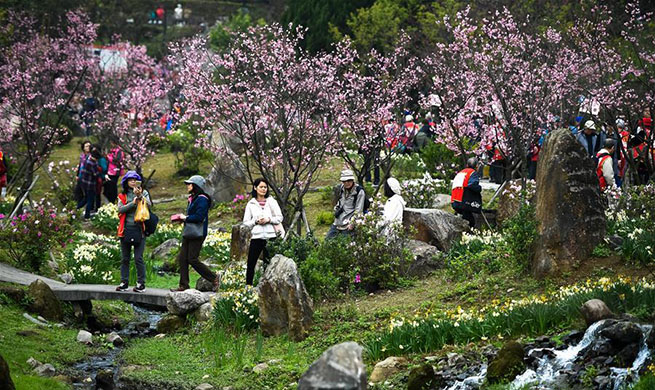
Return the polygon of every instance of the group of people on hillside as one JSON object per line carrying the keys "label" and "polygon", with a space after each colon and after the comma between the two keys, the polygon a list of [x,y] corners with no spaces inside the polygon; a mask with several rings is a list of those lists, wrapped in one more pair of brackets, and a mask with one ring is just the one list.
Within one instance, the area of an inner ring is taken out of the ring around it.
{"label": "group of people on hillside", "polygon": [[108,153],[104,154],[101,149],[87,140],[82,143],[81,147],[82,151],[79,158],[74,195],[78,209],[85,207],[84,218],[89,219],[95,214],[102,204],[101,196],[104,194],[108,202],[115,203],[118,195],[117,189],[118,179],[123,173],[124,158],[123,151],[117,146],[113,144]]}

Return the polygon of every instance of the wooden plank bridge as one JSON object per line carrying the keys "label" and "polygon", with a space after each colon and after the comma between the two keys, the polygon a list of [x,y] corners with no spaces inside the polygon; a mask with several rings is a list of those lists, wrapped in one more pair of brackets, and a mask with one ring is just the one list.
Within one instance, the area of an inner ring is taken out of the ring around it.
{"label": "wooden plank bridge", "polygon": [[146,304],[162,308],[166,308],[166,296],[170,293],[169,290],[153,288],[147,288],[145,292],[137,293],[130,290],[122,292],[115,291],[116,286],[108,285],[82,284],[68,284],[24,271],[17,269],[6,264],[0,263],[0,281],[24,285],[28,285],[38,279],[40,279],[50,287],[59,300],[66,301],[113,300],[120,300],[128,302]]}

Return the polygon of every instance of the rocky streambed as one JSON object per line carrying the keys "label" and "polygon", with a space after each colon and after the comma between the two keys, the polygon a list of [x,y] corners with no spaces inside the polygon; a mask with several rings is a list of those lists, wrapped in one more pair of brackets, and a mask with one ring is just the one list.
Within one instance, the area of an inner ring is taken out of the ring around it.
{"label": "rocky streambed", "polygon": [[652,360],[652,354],[655,347],[655,334],[652,330],[652,325],[644,325],[629,319],[607,319],[595,322],[584,331],[574,331],[557,340],[543,336],[523,345],[516,342],[508,342],[499,350],[489,346],[482,351],[483,359],[453,353],[442,359],[437,359],[413,370],[408,377],[408,389],[474,390],[479,388],[485,383],[510,383],[510,389],[575,389],[592,388],[602,390],[617,390],[637,382]]}

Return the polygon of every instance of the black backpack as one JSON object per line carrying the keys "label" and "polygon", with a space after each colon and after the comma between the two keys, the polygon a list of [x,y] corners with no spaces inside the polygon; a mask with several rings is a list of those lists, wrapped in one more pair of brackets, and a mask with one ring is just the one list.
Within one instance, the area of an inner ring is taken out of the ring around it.
{"label": "black backpack", "polygon": [[[366,194],[366,193],[363,187],[359,185],[356,185],[355,188],[356,193],[355,195],[355,199],[354,201],[356,206],[360,193],[363,193],[364,199],[364,203],[363,212],[365,215],[368,211],[370,207],[370,200]],[[343,184],[340,189],[339,199],[341,199],[341,197],[343,193]]]}

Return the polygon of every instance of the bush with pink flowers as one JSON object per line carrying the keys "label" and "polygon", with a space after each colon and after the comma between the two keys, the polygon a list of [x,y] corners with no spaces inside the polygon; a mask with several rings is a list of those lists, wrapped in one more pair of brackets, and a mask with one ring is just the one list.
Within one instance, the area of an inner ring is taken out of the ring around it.
{"label": "bush with pink flowers", "polygon": [[0,231],[0,260],[11,264],[23,269],[35,272],[39,272],[47,258],[49,250],[58,250],[70,243],[74,228],[73,224],[74,214],[65,210],[58,211],[54,206],[44,202],[36,205],[30,210],[13,217],[9,221],[7,215],[0,214],[0,223],[3,227]]}

